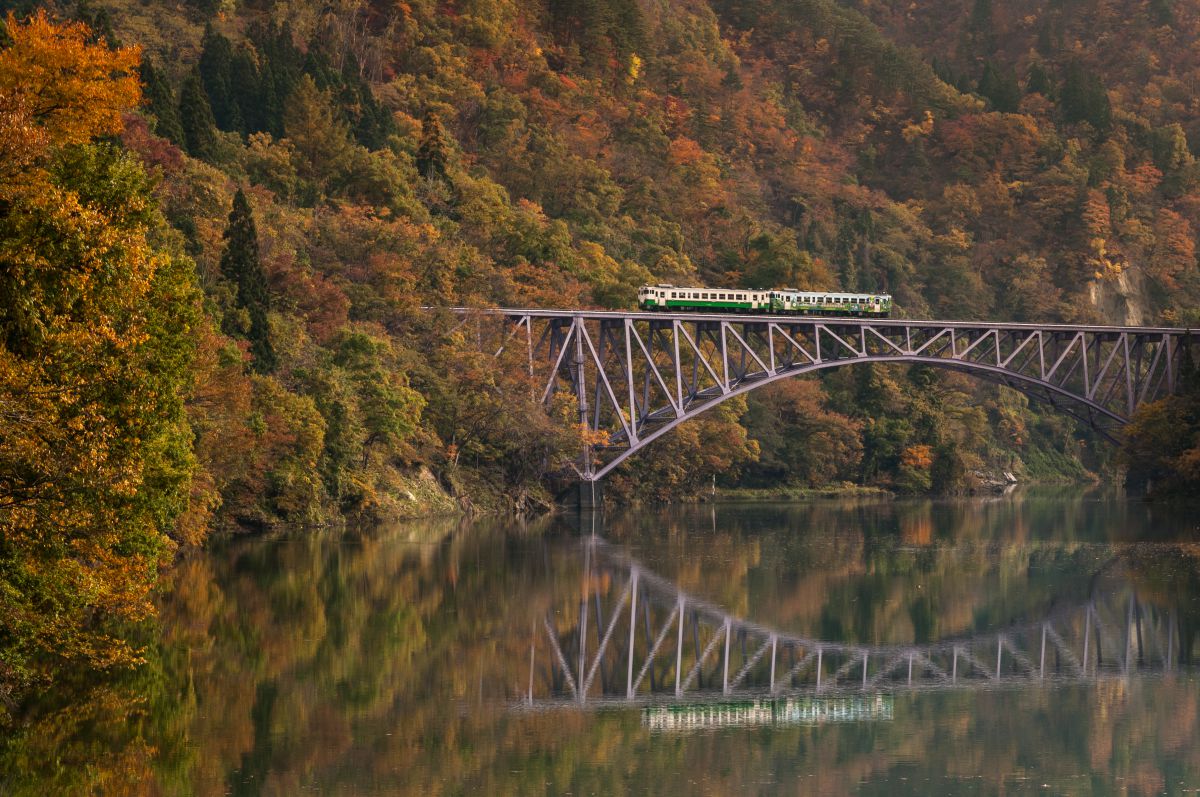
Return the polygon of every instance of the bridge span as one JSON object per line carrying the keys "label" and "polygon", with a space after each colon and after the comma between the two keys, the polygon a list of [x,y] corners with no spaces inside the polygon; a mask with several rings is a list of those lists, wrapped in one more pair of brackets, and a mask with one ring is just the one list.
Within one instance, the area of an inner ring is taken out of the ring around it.
{"label": "bridge span", "polygon": [[[876,644],[823,640],[777,630],[738,616],[686,591],[594,536],[581,542],[583,565],[578,605],[536,617],[530,630],[528,683],[520,689],[525,708],[685,705],[703,703],[749,706],[755,711],[779,711],[778,699],[852,698],[916,690],[988,689],[1123,679],[1138,673],[1165,673],[1195,666],[1200,640],[1183,626],[1177,608],[1140,599],[1136,585],[1116,568],[1102,569],[1093,579],[1091,593],[1047,609],[1044,615],[981,633],[912,644]],[[820,711],[831,708],[813,704],[804,711]]]}
{"label": "bridge span", "polygon": [[1113,440],[1140,405],[1176,392],[1193,332],[1182,328],[932,321],[898,319],[523,309],[453,310],[463,324],[474,324],[482,345],[528,369],[543,402],[550,402],[558,391],[567,391],[577,399],[579,419],[600,441],[582,452],[578,469],[582,481],[595,483],[648,443],[729,398],[792,376],[855,363],[921,363],[963,372],[1016,390],[1078,418],[1101,435]]}

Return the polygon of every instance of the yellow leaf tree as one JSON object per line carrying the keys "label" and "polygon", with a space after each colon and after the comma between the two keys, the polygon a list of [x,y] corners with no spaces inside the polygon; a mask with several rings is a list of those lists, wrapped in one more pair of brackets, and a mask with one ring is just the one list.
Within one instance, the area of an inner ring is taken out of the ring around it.
{"label": "yellow leaf tree", "polygon": [[10,44],[0,51],[0,690],[0,722],[28,687],[49,682],[65,667],[108,667],[136,663],[139,651],[123,640],[122,629],[150,614],[149,592],[176,516],[184,507],[192,466],[190,438],[181,397],[192,355],[189,332],[197,319],[193,264],[150,245],[147,234],[163,223],[150,198],[150,183],[139,163],[114,145],[98,141],[122,130],[122,115],[140,102],[136,48],[114,50],[90,42],[90,32],[80,24],[58,24],[40,12],[22,23],[10,14],[5,22]]}

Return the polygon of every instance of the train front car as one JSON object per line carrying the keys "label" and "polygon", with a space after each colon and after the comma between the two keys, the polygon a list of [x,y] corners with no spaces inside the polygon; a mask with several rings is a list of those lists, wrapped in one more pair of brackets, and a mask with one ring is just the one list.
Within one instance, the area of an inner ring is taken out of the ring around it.
{"label": "train front car", "polygon": [[667,304],[666,297],[668,293],[668,289],[672,287],[668,285],[660,285],[656,286],[642,286],[638,292],[638,305],[639,309],[650,311],[663,310],[667,309]]}

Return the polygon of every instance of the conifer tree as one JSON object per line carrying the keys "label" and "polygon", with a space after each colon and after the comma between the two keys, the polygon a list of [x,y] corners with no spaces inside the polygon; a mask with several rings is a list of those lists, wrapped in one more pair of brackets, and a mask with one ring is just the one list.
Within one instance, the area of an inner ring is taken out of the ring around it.
{"label": "conifer tree", "polygon": [[242,124],[241,130],[248,133],[259,132],[267,129],[263,100],[263,82],[252,53],[246,47],[242,47],[234,54],[230,69],[230,86],[231,99],[240,117]]}
{"label": "conifer tree", "polygon": [[991,0],[975,0],[967,26],[971,40],[971,46],[973,51],[967,55],[991,55],[997,48],[993,19],[993,9]]}
{"label": "conifer tree", "polygon": [[185,149],[193,157],[210,159],[215,155],[216,145],[215,120],[199,73],[195,68],[185,80],[181,88],[179,113]]}
{"label": "conifer tree", "polygon": [[260,72],[260,84],[259,107],[261,130],[268,132],[275,138],[283,137],[283,106],[277,86],[278,82],[277,77],[270,60],[264,57]]}
{"label": "conifer tree", "polygon": [[202,43],[202,51],[199,63],[199,70],[216,124],[221,130],[241,132],[243,126],[240,111],[232,96],[231,85],[231,69],[233,57],[232,45],[229,40],[213,28],[211,22],[206,28]]}
{"label": "conifer tree", "polygon": [[260,261],[256,227],[252,210],[243,190],[239,189],[235,196],[224,238],[227,244],[220,262],[221,273],[237,286],[237,306],[246,310],[251,323],[247,335],[253,360],[253,367],[256,372],[266,374],[272,372],[276,366],[276,358],[270,338],[268,315],[270,302],[266,276]]}
{"label": "conifer tree", "polygon": [[1088,122],[1100,133],[1106,133],[1111,126],[1112,116],[1111,105],[1104,86],[1097,74],[1076,62],[1068,65],[1061,94],[1061,103],[1067,122]]}
{"label": "conifer tree", "polygon": [[978,93],[989,101],[995,110],[1004,113],[1014,113],[1018,110],[1021,94],[1019,84],[1015,72],[1010,69],[998,68],[990,61],[986,61],[978,87]]}
{"label": "conifer tree", "polygon": [[1150,0],[1149,5],[1149,11],[1155,23],[1161,26],[1174,26],[1175,20],[1171,0]]}
{"label": "conifer tree", "polygon": [[427,179],[445,179],[447,175],[448,146],[446,140],[446,133],[439,116],[435,113],[429,112],[424,117],[422,136],[417,153],[416,164],[418,172]]}
{"label": "conifer tree", "polygon": [[156,134],[177,144],[184,143],[184,136],[179,114],[179,110],[173,90],[160,71],[156,69],[148,58],[143,57],[140,67],[140,76],[144,90],[143,94],[150,113],[153,117],[153,129]]}
{"label": "conifer tree", "polygon": [[1055,92],[1054,84],[1050,76],[1042,65],[1038,62],[1035,62],[1030,66],[1027,78],[1026,89],[1027,93],[1039,93],[1048,98],[1053,99]]}

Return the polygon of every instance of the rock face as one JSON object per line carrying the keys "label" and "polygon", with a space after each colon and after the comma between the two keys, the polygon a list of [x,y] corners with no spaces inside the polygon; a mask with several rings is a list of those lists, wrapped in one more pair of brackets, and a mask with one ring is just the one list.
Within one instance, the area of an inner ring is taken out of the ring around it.
{"label": "rock face", "polygon": [[975,493],[990,493],[1001,494],[1009,492],[1017,486],[1018,480],[1014,474],[1008,471],[980,471],[972,472],[975,479]]}
{"label": "rock face", "polygon": [[1149,310],[1150,304],[1145,288],[1145,280],[1139,271],[1126,268],[1113,280],[1095,280],[1089,283],[1088,290],[1089,299],[1097,311],[1098,316],[1108,323],[1117,323],[1129,326],[1139,326],[1145,324],[1150,314]]}
{"label": "rock face", "polygon": [[394,517],[423,517],[441,515],[456,514],[461,511],[459,502],[449,495],[433,473],[426,466],[421,466],[411,474],[402,477],[395,491],[395,506],[387,513]]}

